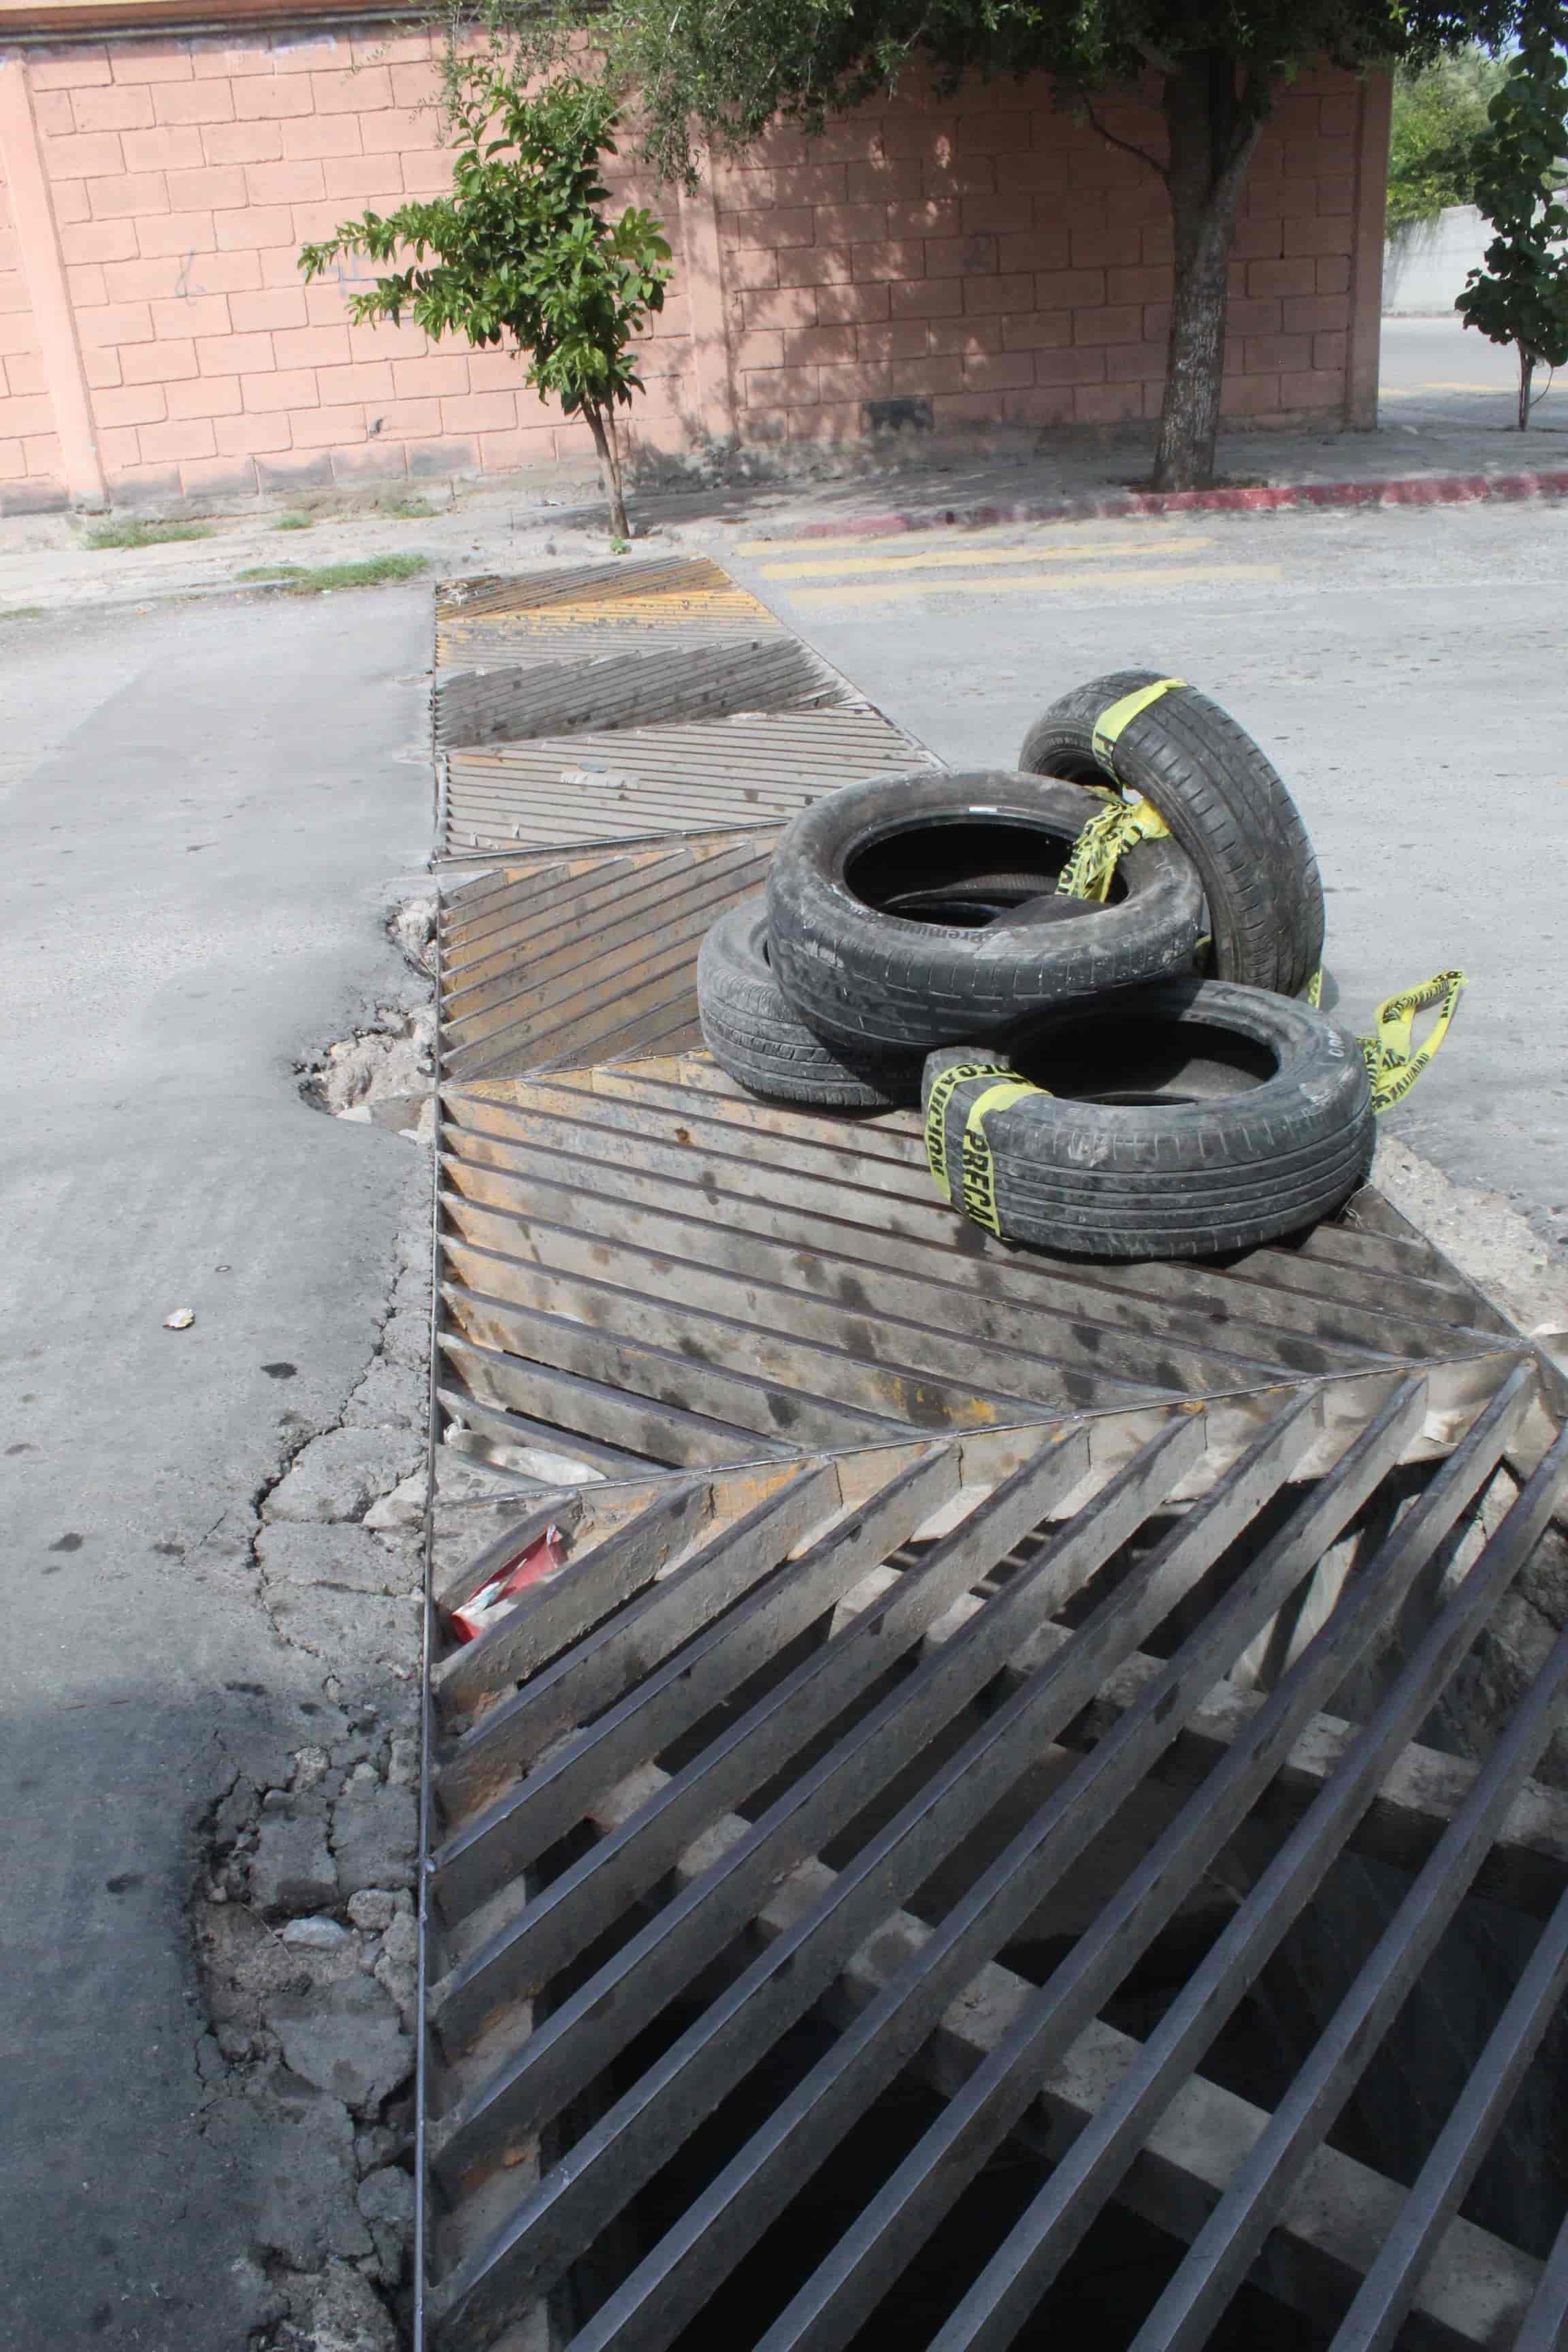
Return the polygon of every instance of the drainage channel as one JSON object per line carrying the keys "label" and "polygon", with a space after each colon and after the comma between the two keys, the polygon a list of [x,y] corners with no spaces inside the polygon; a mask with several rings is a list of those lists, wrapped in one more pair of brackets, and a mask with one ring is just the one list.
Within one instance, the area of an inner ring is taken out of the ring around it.
{"label": "drainage channel", "polygon": [[[907,767],[930,757],[823,668],[818,709],[790,700],[816,659],[704,559],[451,583],[437,593],[439,1072],[424,1841],[417,2344],[442,2352],[1040,2345],[1075,2327],[1106,2347],[1547,2343],[1563,2287],[1535,2056],[1568,1972],[1568,1797],[1532,1775],[1561,1716],[1568,1640],[1508,1653],[1499,1628],[1562,1558],[1568,1453],[1555,1383],[1503,1318],[1369,1186],[1331,1226],[1223,1266],[1082,1266],[1005,1249],[935,1202],[910,1114],[838,1124],[746,1098],[700,1053],[693,988],[698,944],[717,913],[759,888],[781,819],[848,774],[829,741]],[[776,703],[693,710],[682,674],[728,635],[786,655]],[[557,714],[592,668],[656,662],[671,689],[565,722],[515,688],[548,675]],[[457,740],[483,678],[504,680],[468,745]]]}

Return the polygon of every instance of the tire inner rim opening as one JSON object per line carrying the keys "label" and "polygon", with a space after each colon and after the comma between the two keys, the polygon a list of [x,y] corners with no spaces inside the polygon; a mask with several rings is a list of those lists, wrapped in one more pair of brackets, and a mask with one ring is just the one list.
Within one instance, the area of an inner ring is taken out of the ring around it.
{"label": "tire inner rim opening", "polygon": [[[1058,881],[1073,846],[1072,840],[1023,817],[981,818],[961,811],[949,817],[929,816],[889,826],[851,848],[844,861],[843,883],[852,896],[877,911],[935,928],[981,929],[1029,904],[1031,919],[1069,919],[1101,909],[1078,898],[1056,898]],[[1119,872],[1110,884],[1108,904],[1126,898],[1126,882]]]}
{"label": "tire inner rim opening", "polygon": [[1185,1104],[1212,1103],[1251,1091],[1278,1075],[1279,1061],[1271,1047],[1234,1032],[1194,1021],[1144,1025],[1131,1004],[1122,1018],[1102,1013],[1090,1024],[1064,1024],[1057,1036],[1039,1036],[1016,1042],[1008,1057],[1021,1076],[1060,1097],[1110,1106],[1177,1108]]}

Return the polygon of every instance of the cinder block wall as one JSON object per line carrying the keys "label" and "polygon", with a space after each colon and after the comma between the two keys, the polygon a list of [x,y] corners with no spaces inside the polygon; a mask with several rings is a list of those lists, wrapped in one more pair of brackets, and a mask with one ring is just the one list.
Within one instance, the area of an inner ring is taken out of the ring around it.
{"label": "cinder block wall", "polygon": [[[351,215],[447,185],[426,35],[357,22],[300,34],[80,41],[0,58],[0,509],[47,508],[73,498],[186,498],[515,468],[586,452],[587,436],[526,391],[512,356],[429,343],[416,328],[353,327],[345,315],[353,276],[306,288],[297,249]],[[979,86],[944,102],[915,89],[832,126],[820,140],[778,130],[738,163],[718,162],[695,199],[621,175],[616,193],[664,212],[679,265],[671,297],[644,352],[636,436],[664,449],[735,434],[758,443],[859,436],[871,401],[917,400],[941,427],[1108,424],[1158,412],[1169,288],[1170,234],[1162,184],[1134,159],[1051,106],[1046,86]],[[1256,419],[1371,422],[1381,256],[1386,86],[1318,72],[1291,87],[1258,154],[1234,263],[1226,412]],[[1121,137],[1157,142],[1158,116],[1131,101],[1107,117]]]}

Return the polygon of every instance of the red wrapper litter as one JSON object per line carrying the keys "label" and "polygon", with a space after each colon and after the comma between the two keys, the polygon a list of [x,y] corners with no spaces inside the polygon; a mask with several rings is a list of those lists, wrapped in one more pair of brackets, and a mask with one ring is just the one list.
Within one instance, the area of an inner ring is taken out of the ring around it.
{"label": "red wrapper litter", "polygon": [[450,1627],[460,1643],[476,1640],[505,1612],[506,1606],[522,1591],[557,1572],[565,1562],[564,1539],[561,1530],[553,1524],[469,1599],[449,1613]]}

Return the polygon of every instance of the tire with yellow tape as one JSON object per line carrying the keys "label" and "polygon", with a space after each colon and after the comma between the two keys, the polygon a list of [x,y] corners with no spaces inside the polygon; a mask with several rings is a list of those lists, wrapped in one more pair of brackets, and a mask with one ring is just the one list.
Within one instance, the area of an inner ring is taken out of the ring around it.
{"label": "tire with yellow tape", "polygon": [[850,784],[804,810],[784,830],[768,878],[768,922],[772,969],[794,1013],[821,1035],[858,1050],[932,1046],[957,1038],[993,1039],[1051,1006],[1196,968],[1203,932],[1203,893],[1191,861],[1166,835],[1140,840],[1123,852],[1105,902],[1063,894],[1057,887],[1088,822],[1108,804],[1076,786],[1001,771],[951,774],[927,770]]}
{"label": "tire with yellow tape", "polygon": [[928,1056],[922,1087],[928,1159],[937,1185],[963,1213],[1001,1238],[1079,1255],[1110,1259],[1215,1257],[1280,1238],[1332,1213],[1364,1179],[1373,1149],[1373,1108],[1366,1066],[1357,1041],[1320,1013],[1281,995],[1219,982],[1166,983],[1059,1016],[1013,1040],[1006,1062],[956,1046]]}
{"label": "tire with yellow tape", "polygon": [[1027,733],[1018,761],[1024,770],[1082,783],[1109,784],[1149,800],[1194,862],[1207,898],[1213,933],[1213,971],[1217,978],[1299,996],[1321,962],[1324,922],[1321,881],[1304,826],[1280,777],[1261,750],[1225,710],[1184,680],[1145,670],[1128,670],[1098,677],[1057,700]]}

